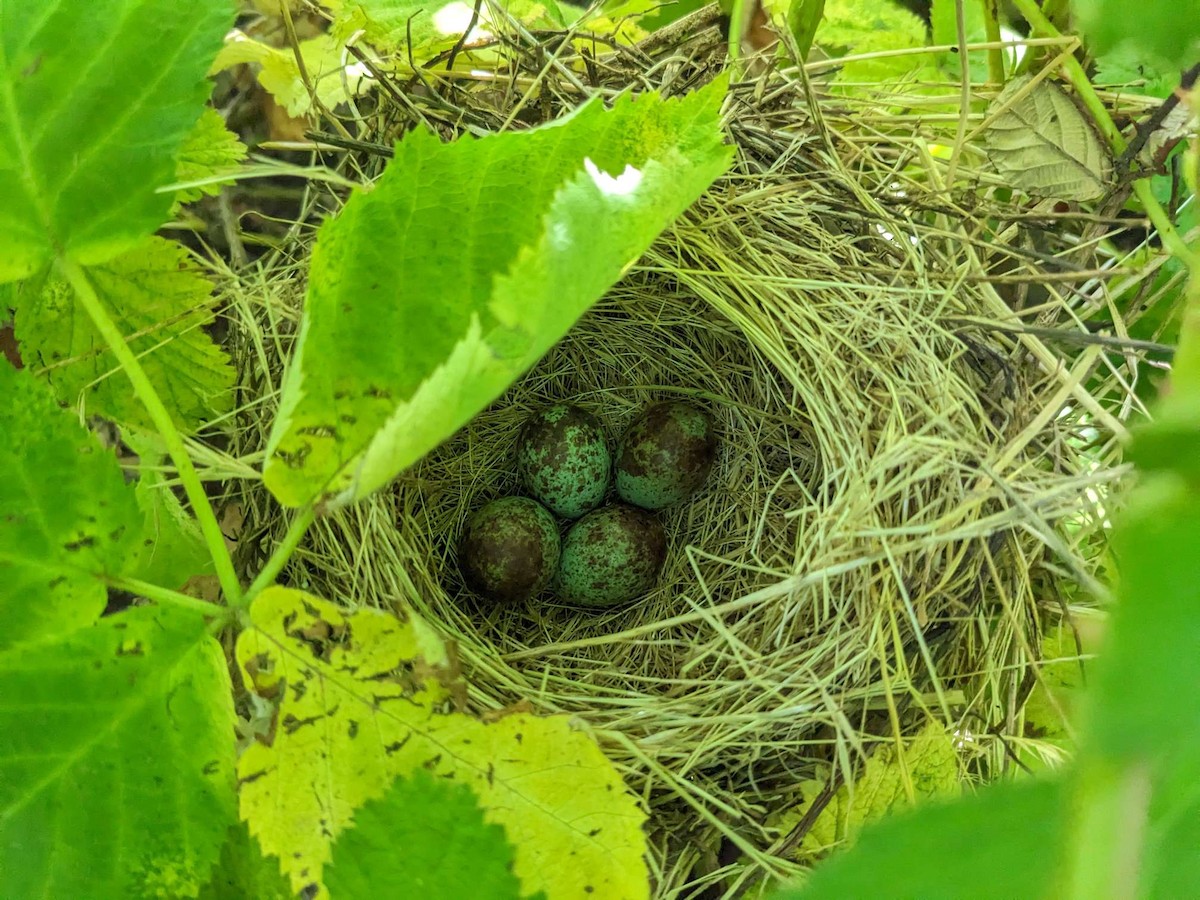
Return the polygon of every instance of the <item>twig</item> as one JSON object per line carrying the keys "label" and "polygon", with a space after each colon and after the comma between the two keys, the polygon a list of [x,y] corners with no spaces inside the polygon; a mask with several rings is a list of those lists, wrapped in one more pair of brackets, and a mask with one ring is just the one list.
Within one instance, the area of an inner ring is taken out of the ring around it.
{"label": "twig", "polygon": [[1154,132],[1158,130],[1166,119],[1181,101],[1183,92],[1190,90],[1200,76],[1200,62],[1182,73],[1178,88],[1170,94],[1143,124],[1138,125],[1135,135],[1117,161],[1117,165],[1123,175],[1131,171],[1134,161]]}

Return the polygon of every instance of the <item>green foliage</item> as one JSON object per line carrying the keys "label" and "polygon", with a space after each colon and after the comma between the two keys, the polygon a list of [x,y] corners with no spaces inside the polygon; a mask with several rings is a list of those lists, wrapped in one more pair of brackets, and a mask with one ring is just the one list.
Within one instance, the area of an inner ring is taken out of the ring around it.
{"label": "green foliage", "polygon": [[542,890],[552,897],[640,897],[648,892],[642,812],[592,738],[572,728],[568,718],[513,714],[489,724],[446,709],[451,691],[462,689],[452,677],[447,652],[435,634],[412,613],[388,614],[368,608],[347,616],[331,603],[293,589],[268,588],[251,607],[252,627],[240,635],[236,652],[247,684],[279,704],[273,743],[249,745],[238,762],[241,812],[266,852],[279,855],[296,891],[315,883],[331,858],[331,845],[350,825],[355,809],[384,793],[393,780],[422,770],[471,788],[488,822],[501,825],[516,850],[515,870],[526,895]]}
{"label": "green foliage", "polygon": [[960,802],[924,807],[913,813],[892,817],[865,831],[852,851],[835,856],[816,869],[804,889],[778,892],[775,900],[843,900],[847,898],[920,898],[924,900],[958,900],[965,896],[987,900],[1010,900],[1015,897],[1048,896],[1037,888],[1049,883],[1062,848],[1063,821],[1066,815],[1066,796],[1063,783],[1047,781],[1000,785]]}
{"label": "green foliage", "polygon": [[1043,639],[1041,651],[1043,661],[1039,668],[1039,679],[1024,707],[1025,729],[1026,735],[1058,743],[1065,747],[1076,721],[1075,708],[1078,702],[1078,693],[1084,685],[1085,664],[1079,659],[1080,650],[1076,643],[1075,633],[1069,626],[1059,625],[1047,632]]}
{"label": "green foliage", "polygon": [[328,33],[298,43],[300,56],[304,63],[303,75],[292,47],[277,48],[244,36],[225,44],[212,65],[211,71],[215,73],[237,65],[251,63],[257,66],[257,80],[290,116],[304,116],[314,112],[314,100],[329,110],[365,92],[374,83],[363,74],[346,72],[346,47]]}
{"label": "green foliage", "polygon": [[277,858],[265,856],[244,822],[240,821],[229,830],[228,836],[212,874],[212,880],[201,889],[197,900],[293,900],[295,896],[286,878],[282,875]]}
{"label": "green foliage", "polygon": [[247,149],[235,135],[226,128],[224,120],[218,112],[211,108],[206,108],[182,145],[176,157],[176,181],[195,185],[177,190],[175,197],[177,203],[192,202],[205,195],[217,195],[221,183],[210,181],[234,172],[246,156]]}
{"label": "green foliage", "polygon": [[512,871],[514,855],[501,827],[486,823],[471,790],[450,780],[435,780],[419,769],[409,777],[397,778],[384,796],[367,803],[354,814],[354,827],[342,835],[334,845],[326,882],[333,900],[373,900],[381,895],[400,897],[420,897],[424,900],[459,900],[466,897],[494,900],[520,897],[520,886]]}
{"label": "green foliage", "polygon": [[[439,0],[431,4],[413,0],[332,0],[329,4],[336,12],[331,32],[339,41],[359,32],[373,45],[385,51],[412,50],[418,58],[426,58],[433,55],[439,45],[449,46],[455,43],[470,21],[473,4],[455,0]],[[500,4],[508,15],[533,28],[562,28],[571,16],[553,0],[507,0]],[[477,27],[487,31],[491,25],[492,14],[487,3],[481,7]]]}
{"label": "green foliage", "polygon": [[1169,68],[1183,68],[1200,61],[1200,17],[1193,8],[1182,5],[1176,0],[1148,0],[1135,4],[1117,0],[1075,0],[1074,6],[1078,13],[1082,29],[1096,51],[1102,54],[1119,47],[1134,47],[1140,56],[1150,62]]}
{"label": "green foliage", "polygon": [[0,649],[22,641],[67,631],[94,620],[105,607],[106,590],[101,578],[119,574],[139,541],[140,516],[132,491],[127,489],[115,460],[68,412],[58,409],[46,391],[28,372],[17,372],[0,359],[0,433],[7,438],[0,446],[0,469],[6,474],[0,481],[0,616],[5,624],[0,634]]}
{"label": "green foliage", "polygon": [[[856,55],[898,50],[917,50],[927,45],[926,26],[920,18],[890,0],[827,0],[823,18],[816,32],[816,42],[832,55]],[[929,57],[923,52],[849,62],[844,65],[839,80],[845,82],[874,82],[910,76],[930,65]]]}
{"label": "green foliage", "polygon": [[141,606],[64,636],[12,648],[0,656],[0,855],[5,897],[84,897],[94,900],[152,897],[195,898],[215,861],[234,815],[231,687],[224,656],[199,616]]}
{"label": "green foliage", "polygon": [[[932,0],[930,16],[933,44],[959,46],[958,14],[961,7],[966,44],[986,42],[988,36],[984,8],[984,4],[993,0],[949,0]],[[989,76],[985,52],[981,51],[968,52],[968,69],[971,81],[977,83],[986,82]],[[960,53],[944,52],[938,56],[938,64],[950,76],[957,79],[961,71]]]}
{"label": "green foliage", "polygon": [[[940,723],[932,722],[906,743],[900,752],[892,745],[883,745],[869,759],[854,785],[842,785],[815,820],[795,852],[799,859],[810,859],[832,848],[852,844],[865,825],[919,802],[955,796],[960,790],[958,759],[952,741]],[[810,804],[823,787],[818,781],[801,786],[808,801],[784,813],[777,825],[779,833],[786,833],[803,818]]]}
{"label": "green foliage", "polygon": [[172,198],[153,190],[174,180],[175,156],[195,123],[208,90],[203,76],[233,15],[228,2],[147,3],[142,0],[95,0],[82,4],[51,0],[4,0],[0,48],[0,209],[0,281],[30,277],[61,253],[84,265],[102,263],[133,247],[165,220]]}
{"label": "green foliage", "polygon": [[731,152],[720,143],[719,112],[722,82],[679,100],[623,96],[608,110],[594,100],[567,119],[527,132],[445,144],[422,132],[402,140],[387,171],[370,193],[353,196],[339,216],[322,226],[312,260],[304,330],[287,378],[263,476],[270,490],[286,505],[345,503],[367,495],[452,434],[542,356],[729,162]]}
{"label": "green foliage", "polygon": [[802,59],[807,57],[819,26],[824,14],[825,0],[794,0],[789,5],[787,12],[787,22],[789,30],[794,38]]}
{"label": "green foliage", "polygon": [[[148,379],[167,404],[177,426],[188,432],[230,409],[234,374],[225,353],[215,345],[203,328],[211,322],[211,285],[180,245],[162,238],[150,237],[134,249],[89,270],[93,286],[139,358]],[[83,400],[88,413],[145,428],[153,427],[146,410],[130,390],[129,383],[95,325],[77,303],[72,288],[55,274],[17,286],[15,327],[27,365],[42,366],[61,401],[73,405]]]}
{"label": "green foliage", "polygon": [[176,589],[181,588],[193,576],[210,573],[212,562],[196,522],[184,509],[169,484],[165,472],[168,464],[161,443],[154,436],[127,430],[122,435],[123,441],[139,456],[138,477],[134,492],[143,516],[141,538],[125,568],[125,573],[143,581]]}

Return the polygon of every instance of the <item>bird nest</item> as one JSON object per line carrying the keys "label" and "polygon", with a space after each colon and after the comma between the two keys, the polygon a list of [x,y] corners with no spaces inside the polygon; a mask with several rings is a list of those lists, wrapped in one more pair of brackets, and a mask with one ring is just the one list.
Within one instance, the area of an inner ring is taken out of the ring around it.
{"label": "bird nest", "polygon": [[[914,117],[884,113],[867,95],[824,95],[797,74],[771,72],[732,88],[726,118],[737,161],[540,363],[453,437],[369,500],[318,519],[280,580],[349,602],[385,607],[407,603],[452,642],[466,679],[469,709],[485,715],[510,708],[571,715],[594,734],[650,815],[651,864],[658,896],[731,896],[762,877],[795,871],[797,833],[776,829],[772,815],[797,803],[804,780],[852,781],[863,758],[934,721],[957,733],[963,781],[994,778],[1023,745],[1021,708],[1034,681],[1043,627],[1086,596],[1104,548],[1104,504],[1121,472],[1118,449],[1139,359],[1090,340],[1080,322],[1106,295],[1094,215],[1037,212],[1005,203],[977,153],[962,152],[952,188],[940,188],[946,168],[928,149],[946,136]],[[555,400],[575,403],[597,416],[612,442],[648,402],[684,398],[712,412],[720,438],[719,459],[700,494],[661,515],[671,546],[658,586],[640,602],[607,612],[557,606],[552,595],[504,607],[480,601],[463,587],[454,550],[468,515],[492,498],[521,492],[513,460],[518,431],[531,412]],[[681,93],[712,77],[721,65],[719,38],[706,32],[654,50],[653,66],[621,50],[594,91],[545,64],[529,95],[455,94],[475,121],[512,122],[516,105],[549,116],[625,84]],[[303,249],[292,246],[231,287],[232,337],[248,397],[271,396],[286,362],[303,298]],[[230,495],[246,512],[240,561],[252,571],[286,524],[256,483]],[[263,446],[269,420],[261,406],[247,406],[233,451],[248,454]],[[417,113],[394,111],[391,127]]]}

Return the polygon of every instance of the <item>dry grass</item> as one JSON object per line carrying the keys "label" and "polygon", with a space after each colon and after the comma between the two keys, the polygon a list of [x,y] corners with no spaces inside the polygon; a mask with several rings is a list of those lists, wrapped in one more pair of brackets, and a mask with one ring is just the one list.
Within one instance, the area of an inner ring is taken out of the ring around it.
{"label": "dry grass", "polygon": [[[652,864],[659,897],[735,896],[762,876],[797,870],[766,817],[796,802],[798,783],[827,771],[847,780],[879,741],[896,741],[933,718],[960,735],[963,781],[1001,775],[1022,735],[1021,707],[1035,679],[1042,627],[1088,591],[1104,544],[1102,503],[1122,471],[1119,451],[1141,362],[1131,353],[1014,332],[1030,326],[1087,336],[1079,321],[1108,296],[1106,285],[1119,266],[1095,253],[1104,217],[1049,222],[996,201],[975,149],[963,146],[953,186],[940,190],[947,165],[930,152],[931,135],[917,116],[869,118],[866,99],[809,100],[799,80],[765,76],[734,89],[728,125],[739,150],[737,163],[539,365],[453,438],[371,500],[317,521],[283,578],[350,604],[410,604],[456,644],[476,712],[523,704],[539,712],[571,714],[593,731],[651,813]],[[713,412],[722,439],[719,463],[701,495],[664,515],[672,548],[658,589],[632,607],[601,614],[558,607],[551,596],[507,609],[481,604],[461,587],[453,548],[467,514],[492,497],[517,492],[512,448],[523,419],[541,404],[568,398],[599,416],[613,440],[648,400],[686,395]],[[271,259],[255,277],[230,285],[235,336],[248,397],[273,397],[294,334],[303,290],[303,251]],[[618,54],[598,91],[612,91],[619,77],[675,91],[710,76],[720,63],[709,43],[682,41],[646,62]],[[543,60],[526,92],[488,98],[474,118],[513,121],[497,112],[541,97],[547,115],[579,101],[579,87]],[[252,569],[286,524],[254,484],[235,495],[248,514],[241,561]],[[262,404],[245,408],[234,452],[248,460],[261,450],[270,419]],[[472,94],[450,83],[459,105]]]}

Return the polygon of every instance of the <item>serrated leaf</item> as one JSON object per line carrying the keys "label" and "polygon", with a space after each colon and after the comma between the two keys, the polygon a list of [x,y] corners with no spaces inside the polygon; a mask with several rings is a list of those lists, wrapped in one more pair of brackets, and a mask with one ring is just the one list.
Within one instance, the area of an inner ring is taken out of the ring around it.
{"label": "serrated leaf", "polygon": [[469,788],[449,780],[435,780],[419,769],[408,777],[397,778],[383,797],[369,802],[355,812],[354,825],[334,843],[331,865],[324,880],[334,900],[373,900],[381,896],[421,898],[425,900],[458,900],[469,897],[479,900],[516,900],[522,892],[513,871],[513,850],[500,826],[487,823],[474,795]]}
{"label": "serrated leaf", "polygon": [[1011,81],[992,104],[984,137],[990,159],[1001,176],[1014,187],[1032,196],[1066,200],[1090,200],[1101,196],[1106,189],[1112,166],[1111,157],[1083,113],[1060,87],[1046,80],[1031,86],[1032,76],[1022,76]]}
{"label": "serrated leaf", "polygon": [[728,164],[731,151],[722,145],[718,111],[725,86],[719,82],[681,100],[664,102],[654,95],[619,98],[610,111],[593,101],[568,118],[534,130],[443,144],[425,132],[411,135],[397,145],[395,159],[371,192],[353,196],[339,216],[323,225],[313,255],[304,323],[270,441],[264,478],[277,499],[291,507],[315,500],[334,506],[368,495],[458,429],[536,361]]}
{"label": "serrated leaf", "polygon": [[[207,107],[186,139],[177,156],[175,176],[177,182],[199,182],[229,174],[235,171],[246,156],[247,148],[226,126],[223,117],[214,109]],[[206,183],[176,190],[175,201],[181,203],[193,202],[205,195],[217,195],[221,185],[214,183]]]}
{"label": "serrated leaf", "polygon": [[212,880],[201,889],[198,900],[293,900],[296,896],[279,868],[279,860],[265,856],[244,822],[239,822],[230,829],[217,864],[212,873]]}
{"label": "serrated leaf", "polygon": [[127,562],[125,573],[140,580],[179,590],[193,577],[210,573],[213,569],[211,556],[197,522],[183,507],[164,474],[171,466],[162,442],[156,436],[125,430],[121,439],[139,456],[138,477],[134,492],[143,515],[141,538]]}
{"label": "serrated leaf", "polygon": [[58,408],[42,385],[26,370],[19,371],[0,361],[0,432],[4,437],[0,445],[0,575],[0,649],[48,634],[62,633],[93,621],[104,608],[107,592],[102,578],[119,574],[140,537],[141,518],[132,492],[126,486],[115,458],[67,412]]}
{"label": "serrated leaf", "polygon": [[[810,859],[836,846],[847,846],[853,843],[865,825],[918,802],[953,797],[961,791],[957,755],[952,741],[939,722],[931,722],[921,732],[906,743],[900,754],[893,745],[882,745],[867,761],[862,773],[853,786],[842,785],[818,816],[796,851],[797,859]],[[781,815],[776,829],[784,834],[802,819],[821,785],[815,784],[804,793],[811,799]]]}
{"label": "serrated leaf", "polygon": [[0,654],[0,846],[3,896],[126,900],[130,897],[194,898],[207,878],[234,817],[232,689],[220,645],[207,634],[203,618],[174,609],[136,607],[63,637],[22,646]]}
{"label": "serrated leaf", "polygon": [[804,888],[775,893],[773,900],[842,900],[846,898],[953,900],[968,896],[976,900],[1011,900],[1016,897],[1051,896],[1040,891],[1049,882],[1063,849],[1067,794],[1060,782],[1029,782],[996,784],[961,802],[932,805],[879,822],[864,830],[857,846],[818,865]]}
{"label": "serrated leaf", "polygon": [[293,49],[289,46],[277,48],[253,39],[240,32],[234,32],[214,61],[211,71],[215,73],[236,65],[251,63],[259,66],[257,77],[260,83],[292,117],[301,117],[313,112],[313,88],[319,101],[330,110],[367,91],[374,83],[368,72],[348,54],[343,43],[327,33],[298,43],[308,82],[302,74]]}
{"label": "serrated leaf", "polygon": [[[212,320],[211,285],[179,244],[153,236],[131,251],[89,271],[89,276],[109,313],[139,357],[144,370],[178,426],[189,433],[231,408],[234,373],[226,355],[203,330]],[[74,406],[84,399],[88,413],[101,415],[121,423],[151,429],[153,425],[98,331],[76,302],[72,288],[56,275],[19,285],[15,326],[27,367],[43,367],[61,401]]]}
{"label": "serrated leaf", "polygon": [[330,857],[330,845],[350,825],[355,809],[384,794],[394,778],[422,770],[467,786],[475,793],[487,821],[502,826],[516,853],[516,872],[526,895],[543,889],[549,897],[646,897],[648,889],[642,812],[596,744],[564,718],[513,714],[489,724],[446,709],[453,683],[445,649],[430,628],[409,612],[402,619],[368,607],[348,616],[328,602],[299,591],[275,587],[262,593],[250,608],[253,627],[239,637],[236,654],[248,684],[280,702],[273,745],[251,744],[240,758],[241,812],[266,852],[277,854],[295,889],[326,896],[319,878]]}
{"label": "serrated leaf", "polygon": [[[867,54],[910,49],[917,52],[927,44],[926,25],[917,15],[889,0],[826,0],[822,18],[817,27],[815,42],[833,56]],[[930,65],[928,54],[916,53],[884,56],[845,63],[838,76],[838,82],[861,82],[872,83],[902,78]],[[869,91],[878,90],[873,83]]]}
{"label": "serrated leaf", "polygon": [[86,265],[102,263],[138,244],[165,220],[172,198],[154,190],[173,181],[176,154],[196,121],[209,91],[204,74],[232,20],[232,5],[222,1],[185,3],[166,0],[90,0],[85,4],[48,0],[4,0],[0,58],[0,216],[0,282],[30,277],[62,253]]}

